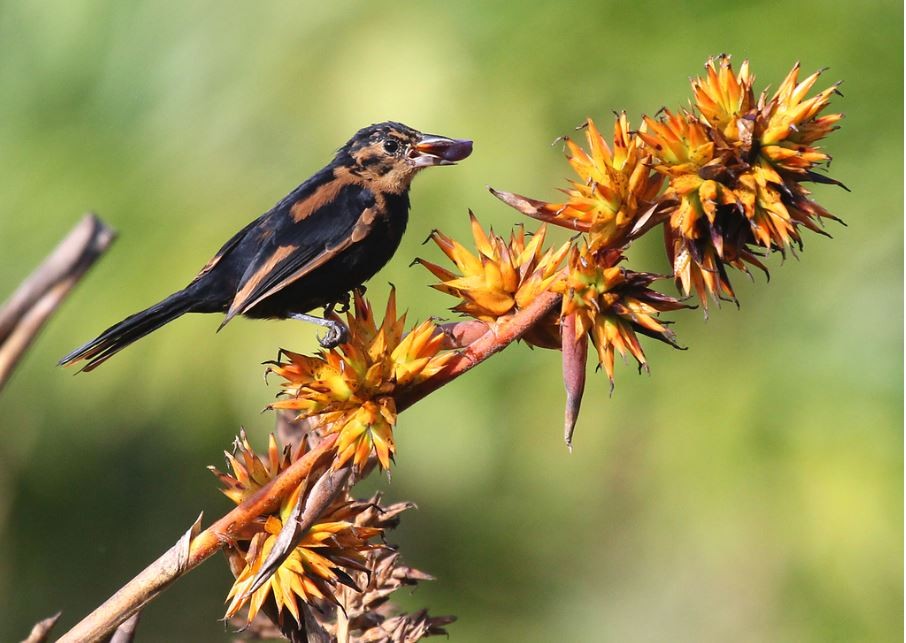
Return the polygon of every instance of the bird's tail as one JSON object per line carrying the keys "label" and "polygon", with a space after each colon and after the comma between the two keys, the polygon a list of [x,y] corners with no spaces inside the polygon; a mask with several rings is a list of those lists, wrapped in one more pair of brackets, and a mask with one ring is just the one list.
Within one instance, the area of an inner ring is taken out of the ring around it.
{"label": "bird's tail", "polygon": [[59,365],[67,366],[84,360],[88,363],[80,370],[88,372],[92,370],[120,351],[139,339],[191,310],[193,297],[184,290],[175,293],[147,309],[132,315],[104,331],[100,336],[71,352],[60,360]]}

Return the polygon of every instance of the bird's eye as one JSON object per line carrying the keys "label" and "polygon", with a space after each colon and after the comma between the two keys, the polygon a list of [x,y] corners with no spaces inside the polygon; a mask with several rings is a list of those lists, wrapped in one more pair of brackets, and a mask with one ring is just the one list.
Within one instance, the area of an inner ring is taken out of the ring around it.
{"label": "bird's eye", "polygon": [[389,139],[384,141],[383,145],[383,149],[389,154],[395,154],[399,148],[399,143],[393,139]]}

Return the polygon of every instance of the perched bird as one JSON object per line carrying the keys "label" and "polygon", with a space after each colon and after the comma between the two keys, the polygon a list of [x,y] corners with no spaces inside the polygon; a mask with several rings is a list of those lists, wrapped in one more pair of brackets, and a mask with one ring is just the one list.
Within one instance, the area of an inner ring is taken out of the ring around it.
{"label": "perched bird", "polygon": [[361,129],[337,153],[333,160],[269,210],[235,234],[182,290],[112,326],[96,338],[60,360],[61,366],[87,360],[83,370],[91,371],[125,347],[185,313],[226,313],[221,328],[238,314],[252,318],[299,319],[327,327],[321,346],[332,347],[346,340],[347,329],[339,320],[306,314],[321,306],[329,311],[384,266],[398,248],[408,220],[410,182],[423,167],[455,164],[472,153],[472,141],[425,134],[397,122],[385,122]]}

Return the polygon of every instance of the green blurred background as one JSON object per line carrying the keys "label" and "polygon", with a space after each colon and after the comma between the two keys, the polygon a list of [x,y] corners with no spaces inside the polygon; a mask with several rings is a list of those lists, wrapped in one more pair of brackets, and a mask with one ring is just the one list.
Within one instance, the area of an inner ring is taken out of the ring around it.
{"label": "green blurred background", "polygon": [[[558,354],[516,347],[403,414],[397,432],[399,453],[392,479],[365,483],[419,504],[394,535],[409,562],[439,579],[399,598],[406,607],[460,616],[450,630],[454,641],[893,641],[902,639],[902,515],[903,9],[898,2],[601,3],[199,2],[62,1],[0,3],[0,297],[6,297],[86,210],[95,210],[121,233],[118,241],[53,318],[0,398],[0,640],[22,638],[34,621],[62,608],[61,633],[176,540],[203,508],[209,521],[230,507],[204,465],[217,464],[241,425],[262,446],[275,418],[259,412],[277,391],[262,382],[262,366],[279,348],[315,349],[313,328],[290,322],[235,322],[217,336],[215,316],[189,316],[148,338],[87,377],[54,368],[55,360],[105,327],[183,285],[227,237],[331,158],[332,151],[362,125],[393,118],[427,131],[475,138],[475,155],[459,167],[426,172],[415,184],[410,230],[397,257],[370,286],[379,303],[393,281],[414,319],[440,313],[453,302],[427,287],[431,276],[408,262],[417,255],[439,260],[436,248],[418,245],[433,227],[466,238],[468,208],[504,232],[520,217],[486,193],[485,184],[551,199],[571,171],[550,142],[589,115],[607,124],[613,110],[626,109],[632,119],[688,100],[688,80],[712,53],[751,59],[760,87],[777,85],[797,58],[807,72],[829,65],[820,87],[842,78],[844,97],[833,101],[848,117],[827,143],[835,175],[853,190],[816,185],[816,198],[850,225],[831,227],[834,241],[808,234],[802,261],[771,259],[772,281],[734,276],[743,307],[673,315],[686,353],[646,342],[652,376],[620,366],[613,398],[602,374],[591,377],[572,455],[561,443],[562,398]],[[219,621],[231,576],[222,560],[210,560],[145,610],[139,641],[226,641],[230,635]],[[659,238],[644,239],[632,252],[634,268],[667,271]]]}

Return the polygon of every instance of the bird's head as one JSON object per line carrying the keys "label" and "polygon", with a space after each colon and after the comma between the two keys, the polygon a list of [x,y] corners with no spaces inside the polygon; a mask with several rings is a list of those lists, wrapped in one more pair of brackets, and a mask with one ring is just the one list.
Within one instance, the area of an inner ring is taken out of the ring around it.
{"label": "bird's head", "polygon": [[382,192],[401,193],[408,189],[413,178],[422,168],[443,165],[452,165],[470,155],[472,150],[472,141],[421,133],[403,124],[394,122],[384,122],[361,129],[340,149],[334,162],[362,180],[369,182]]}

